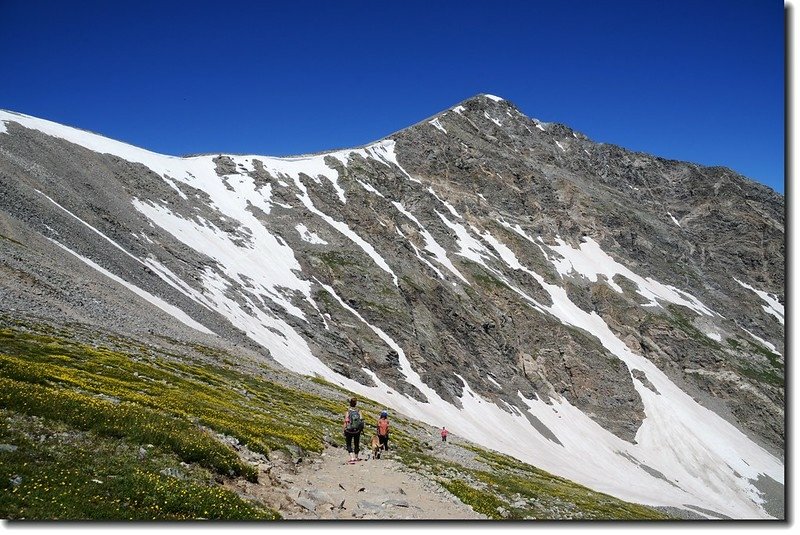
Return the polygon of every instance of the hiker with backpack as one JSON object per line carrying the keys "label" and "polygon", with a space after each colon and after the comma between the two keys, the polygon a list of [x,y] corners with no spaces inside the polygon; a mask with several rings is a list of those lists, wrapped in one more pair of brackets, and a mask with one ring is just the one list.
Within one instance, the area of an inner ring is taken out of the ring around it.
{"label": "hiker with backpack", "polygon": [[442,442],[446,442],[447,440],[447,435],[449,434],[448,430],[444,427],[442,427],[441,434]]}
{"label": "hiker with backpack", "polygon": [[360,413],[356,406],[357,401],[354,397],[349,400],[349,408],[345,416],[343,431],[346,441],[346,445],[350,458],[349,463],[354,463],[358,460],[360,435],[364,427],[364,423]]}
{"label": "hiker with backpack", "polygon": [[385,451],[389,450],[388,444],[389,434],[389,429],[388,412],[385,410],[381,412],[381,413],[376,426],[377,428],[377,435],[379,440],[380,448]]}

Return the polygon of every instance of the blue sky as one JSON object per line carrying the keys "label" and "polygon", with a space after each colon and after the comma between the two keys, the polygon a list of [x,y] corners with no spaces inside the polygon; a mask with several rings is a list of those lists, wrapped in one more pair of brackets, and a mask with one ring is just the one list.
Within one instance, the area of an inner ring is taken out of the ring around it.
{"label": "blue sky", "polygon": [[0,0],[0,108],[55,120],[168,154],[227,152],[287,155],[358,145],[378,139],[483,91],[510,99],[529,117],[566,124],[594,139],[666,157],[711,165],[725,165],[782,193],[784,189],[784,3],[770,0],[576,1],[424,1],[380,2],[353,1],[175,2],[48,2],[33,0]]}

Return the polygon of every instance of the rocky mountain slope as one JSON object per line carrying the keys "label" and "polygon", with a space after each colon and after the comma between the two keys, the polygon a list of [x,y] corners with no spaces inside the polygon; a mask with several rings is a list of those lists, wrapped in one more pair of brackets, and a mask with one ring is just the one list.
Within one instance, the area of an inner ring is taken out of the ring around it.
{"label": "rocky mountain slope", "polygon": [[79,323],[150,341],[161,337],[201,343],[328,381],[432,426],[445,425],[458,435],[587,486],[630,501],[734,518],[774,518],[783,485],[784,413],[784,198],[729,170],[667,160],[592,141],[564,126],[532,120],[503,98],[483,94],[365,147],[290,158],[217,154],[181,158],[157,154],[87,132],[11,112],[0,112],[0,303],[5,313],[55,324]]}

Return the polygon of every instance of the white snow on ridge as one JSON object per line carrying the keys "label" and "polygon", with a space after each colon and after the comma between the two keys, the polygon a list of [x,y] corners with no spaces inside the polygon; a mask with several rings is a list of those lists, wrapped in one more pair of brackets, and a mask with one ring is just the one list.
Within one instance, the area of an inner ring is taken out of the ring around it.
{"label": "white snow on ridge", "polygon": [[433,254],[436,261],[464,282],[469,284],[468,280],[464,277],[452,263],[447,256],[446,251],[417,219],[417,218],[403,207],[401,203],[394,201],[392,203],[398,211],[416,224],[419,229],[420,234],[425,238],[425,249]]}
{"label": "white snow on ridge", "polygon": [[[168,208],[135,200],[133,206],[142,214],[190,248],[215,260],[227,277],[253,292],[266,295],[288,313],[305,321],[305,315],[287,295],[296,292],[308,299],[310,295],[310,283],[296,275],[302,270],[291,248],[266,230],[263,225],[250,223],[251,245],[243,248],[227,234],[208,221],[197,221],[186,219],[171,212]],[[271,261],[265,262],[266,257]]]}
{"label": "white snow on ridge", "polygon": [[446,201],[440,197],[436,194],[432,187],[428,186],[428,192],[432,194],[439,202],[445,206],[452,215],[462,220],[462,217],[451,204]]}
{"label": "white snow on ridge", "polygon": [[433,270],[437,275],[438,279],[446,280],[446,278],[441,271],[428,261],[420,252],[418,248],[399,228],[395,228],[397,234],[401,237],[407,241],[414,251],[417,258],[423,263]]}
{"label": "white snow on ridge", "polygon": [[480,241],[471,236],[469,232],[465,227],[458,223],[452,222],[436,210],[436,213],[447,227],[448,226],[456,235],[456,239],[460,249],[457,255],[462,256],[479,264],[491,271],[494,271],[486,264],[486,260],[495,257]]}
{"label": "white snow on ridge", "polygon": [[464,106],[458,105],[451,109],[455,112],[461,114],[465,111],[466,111],[466,108]]}
{"label": "white snow on ridge", "polygon": [[373,186],[360,180],[361,179],[356,179],[357,182],[367,191],[374,194],[379,196],[380,197],[385,198],[383,194],[382,194]]}
{"label": "white snow on ridge", "polygon": [[761,299],[767,303],[766,305],[761,305],[764,311],[776,317],[781,324],[784,325],[784,307],[778,300],[776,296],[755,288],[735,278],[734,279],[738,284],[756,293]]}
{"label": "white snow on ridge", "polygon": [[546,245],[561,256],[560,260],[550,260],[562,276],[575,272],[594,282],[598,280],[599,275],[604,276],[607,284],[619,293],[623,293],[623,289],[612,280],[615,275],[622,275],[638,286],[637,293],[650,300],[649,306],[661,306],[657,300],[662,300],[687,307],[702,315],[713,316],[718,315],[694,297],[684,291],[661,283],[651,278],[643,278],[618,262],[602,250],[596,242],[589,237],[585,237],[577,250],[560,239],[556,240],[559,245]]}
{"label": "white snow on ridge", "polygon": [[491,100],[498,102],[505,100],[502,98],[494,95],[488,94],[484,94],[485,97]]}
{"label": "white snow on ridge", "polygon": [[750,331],[742,327],[739,327],[743,330],[754,339],[760,343],[766,348],[778,356],[782,356],[780,352],[778,352],[776,346],[769,342],[759,337]]}
{"label": "white snow on ridge", "polygon": [[722,337],[719,333],[713,332],[704,332],[705,335],[709,338],[717,342],[721,342],[722,341]]}
{"label": "white snow on ridge", "polygon": [[316,244],[327,245],[328,243],[317,235],[317,234],[309,230],[304,224],[300,223],[295,226],[295,228],[300,235],[303,240],[307,242],[312,244]]}
{"label": "white snow on ridge", "polygon": [[438,117],[430,121],[427,122],[444,133],[447,134],[447,132],[440,122]]}
{"label": "white snow on ridge", "polygon": [[[264,168],[271,176],[291,178],[300,192],[297,197],[306,208],[319,217],[362,249],[378,266],[392,277],[393,283],[397,286],[397,277],[389,266],[372,245],[362,238],[345,223],[334,219],[317,208],[314,204],[305,185],[301,179],[301,173],[310,177],[323,176],[333,184],[338,185],[338,172],[326,164],[324,160],[325,156],[332,156],[346,163],[350,154],[357,151],[340,151],[336,153],[291,158],[251,157],[261,161]],[[252,194],[244,196],[244,199],[233,199],[220,190],[215,195],[211,195],[213,202],[222,204],[237,203],[239,206],[229,206],[230,210],[224,213],[239,221],[248,221],[248,228],[259,227],[258,232],[262,235],[269,234],[257,220],[253,219],[249,213],[244,213],[246,206],[241,204]],[[374,151],[378,154],[385,154],[378,160],[385,164],[385,155],[389,149],[382,148],[386,143],[379,143],[360,150],[366,158]],[[202,188],[208,192],[216,187],[212,177]],[[195,176],[208,176],[208,169],[204,170],[197,169]]]}
{"label": "white snow on ridge", "polygon": [[487,120],[488,119],[494,123],[499,127],[502,127],[502,125],[500,121],[490,116],[489,115],[488,113],[484,111],[484,116]]}
{"label": "white snow on ridge", "polygon": [[189,327],[204,333],[216,336],[216,334],[192,318],[182,310],[158,297],[119,277],[87,258],[79,254],[53,239],[48,238],[51,242],[80,260],[90,267],[112,280],[122,285],[132,292],[139,296]]}
{"label": "white snow on ridge", "polygon": [[413,177],[398,163],[395,151],[395,141],[390,139],[373,144],[369,148],[370,154],[376,159],[383,162],[389,166],[394,165],[408,178],[413,182],[422,183],[421,181]]}

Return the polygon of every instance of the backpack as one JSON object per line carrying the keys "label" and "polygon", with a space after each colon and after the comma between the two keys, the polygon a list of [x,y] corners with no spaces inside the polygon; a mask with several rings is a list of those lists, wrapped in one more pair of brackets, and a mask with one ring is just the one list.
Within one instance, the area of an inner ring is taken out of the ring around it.
{"label": "backpack", "polygon": [[377,427],[377,431],[379,436],[386,436],[388,433],[389,424],[388,419],[383,418],[378,421]]}
{"label": "backpack", "polygon": [[353,408],[348,410],[348,415],[349,421],[347,425],[346,432],[352,434],[360,433],[364,427],[364,423],[361,417],[360,412],[356,409]]}

